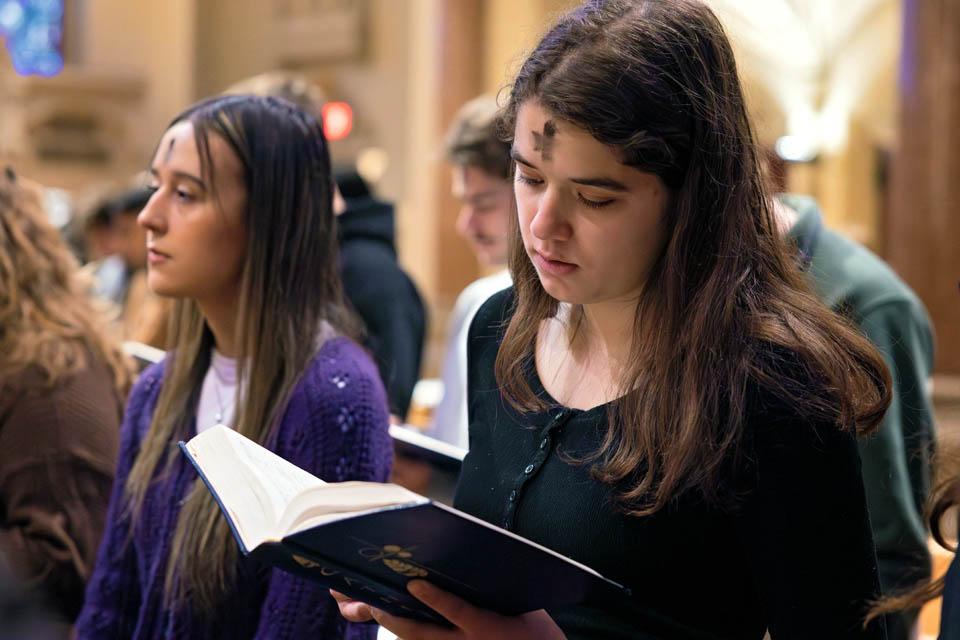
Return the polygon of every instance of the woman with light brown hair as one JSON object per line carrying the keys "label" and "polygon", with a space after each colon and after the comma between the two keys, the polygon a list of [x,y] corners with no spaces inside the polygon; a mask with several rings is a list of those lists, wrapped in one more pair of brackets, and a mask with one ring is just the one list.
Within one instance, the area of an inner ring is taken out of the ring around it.
{"label": "woman with light brown hair", "polygon": [[707,3],[696,0],[590,0],[559,19],[523,63],[501,118],[512,147],[516,205],[509,262],[514,288],[492,296],[477,313],[468,338],[469,452],[463,462],[454,506],[580,562],[631,590],[631,597],[590,600],[560,609],[502,617],[417,579],[408,589],[457,627],[451,630],[392,616],[341,596],[341,612],[351,620],[374,619],[403,638],[602,638],[762,640],[883,639],[884,624],[861,626],[866,607],[880,586],[855,437],[875,430],[889,402],[889,375],[878,353],[856,330],[817,301],[774,221],[730,43]]}
{"label": "woman with light brown hair", "polygon": [[278,640],[302,638],[373,639],[375,628],[345,623],[327,592],[317,584],[242,556],[219,508],[190,463],[179,452],[175,444],[216,425],[230,427],[325,481],[387,480],[392,454],[386,396],[373,361],[352,338],[351,318],[343,304],[339,277],[329,152],[318,119],[284,100],[269,97],[223,96],[196,103],[175,118],[159,142],[150,166],[152,196],[137,218],[147,233],[149,287],[158,295],[175,300],[167,357],[144,371],[136,383],[123,421],[117,477],[111,498],[109,522],[77,627],[79,639],[213,638]]}
{"label": "woman with light brown hair", "polygon": [[85,582],[91,574],[103,526],[116,459],[122,406],[129,380],[128,365],[117,345],[108,338],[105,322],[86,293],[86,285],[78,275],[78,265],[55,228],[47,221],[38,188],[18,178],[9,167],[0,176],[0,551],[20,577],[36,587],[65,624],[72,623],[81,608]]}

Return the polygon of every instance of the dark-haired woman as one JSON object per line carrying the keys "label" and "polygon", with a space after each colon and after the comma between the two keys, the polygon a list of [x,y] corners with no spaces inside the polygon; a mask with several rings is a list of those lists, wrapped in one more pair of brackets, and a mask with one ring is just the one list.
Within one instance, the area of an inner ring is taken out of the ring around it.
{"label": "dark-haired woman", "polygon": [[107,528],[78,628],[79,638],[372,638],[375,628],[345,623],[325,591],[286,572],[265,570],[250,560],[238,559],[238,548],[210,495],[173,444],[217,424],[227,425],[325,480],[386,480],[391,459],[386,398],[374,364],[350,338],[338,280],[329,155],[318,120],[279,99],[236,96],[203,101],[177,117],[161,139],[150,167],[154,192],[138,219],[147,230],[149,287],[159,295],[176,298],[171,352],[165,361],[144,371],[134,388],[123,423],[120,457]]}
{"label": "dark-haired woman", "polygon": [[417,580],[410,590],[458,626],[454,632],[385,615],[362,603],[341,599],[341,611],[352,620],[373,618],[403,638],[553,637],[760,640],[768,630],[774,640],[884,638],[883,624],[862,628],[866,605],[878,593],[878,575],[854,435],[874,429],[889,402],[888,374],[877,353],[862,337],[811,296],[772,218],[730,45],[711,9],[697,0],[591,0],[560,19],[522,65],[503,116],[513,146],[517,215],[510,264],[515,287],[490,298],[473,321],[468,346],[469,454],[464,461],[455,506],[589,565],[633,590],[629,601],[608,600],[510,618],[491,614]]}
{"label": "dark-haired woman", "polygon": [[[129,388],[130,371],[118,343],[110,341],[105,319],[89,298],[77,264],[57,230],[48,222],[38,185],[29,184],[9,169],[0,174],[0,565],[7,561],[16,577],[35,589],[61,624],[64,636],[81,609],[86,581],[91,575],[103,527],[116,461],[123,399]],[[0,615],[6,625],[6,611]]]}

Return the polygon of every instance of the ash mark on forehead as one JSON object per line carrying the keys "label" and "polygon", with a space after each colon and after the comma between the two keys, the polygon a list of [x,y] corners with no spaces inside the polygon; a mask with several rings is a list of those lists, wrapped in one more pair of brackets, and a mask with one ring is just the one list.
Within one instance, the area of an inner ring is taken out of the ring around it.
{"label": "ash mark on forehead", "polygon": [[555,123],[551,120],[547,120],[544,125],[542,133],[535,131],[532,132],[534,143],[534,150],[540,153],[543,160],[548,161],[552,159],[553,148],[557,131]]}
{"label": "ash mark on forehead", "polygon": [[164,155],[164,163],[166,164],[170,162],[174,149],[176,142],[176,138],[171,138],[168,146],[166,151]]}

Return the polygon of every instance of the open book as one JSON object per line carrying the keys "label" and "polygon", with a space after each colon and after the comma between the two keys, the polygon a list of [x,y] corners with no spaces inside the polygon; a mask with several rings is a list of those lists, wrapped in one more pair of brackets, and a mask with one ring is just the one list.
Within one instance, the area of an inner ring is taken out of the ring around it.
{"label": "open book", "polygon": [[444,623],[441,617],[408,594],[405,583],[414,578],[423,578],[483,608],[509,614],[563,606],[589,600],[623,596],[628,591],[585,566],[519,536],[396,485],[365,482],[326,483],[226,427],[216,426],[179,445],[219,504],[243,553],[275,566],[309,578],[396,615]]}

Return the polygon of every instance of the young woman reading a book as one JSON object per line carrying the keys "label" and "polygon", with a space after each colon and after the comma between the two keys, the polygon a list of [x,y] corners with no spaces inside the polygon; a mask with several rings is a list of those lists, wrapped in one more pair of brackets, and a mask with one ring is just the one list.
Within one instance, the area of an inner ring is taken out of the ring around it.
{"label": "young woman reading a book", "polygon": [[324,480],[387,480],[391,457],[386,398],[373,361],[348,336],[349,322],[341,302],[328,151],[317,119],[279,99],[232,96],[198,103],[176,118],[161,139],[150,167],[153,194],[138,219],[147,230],[150,287],[158,294],[176,299],[169,356],[142,374],[130,397],[122,429],[120,458],[105,535],[77,629],[79,638],[373,638],[372,627],[348,624],[338,614],[328,593],[313,583],[238,558],[238,548],[219,509],[175,444],[217,424],[225,424]]}
{"label": "young woman reading a book", "polygon": [[456,625],[454,631],[398,618],[339,596],[341,611],[352,621],[372,617],[403,638],[528,638],[762,639],[768,629],[773,639],[884,638],[883,626],[862,627],[867,605],[878,594],[878,574],[854,437],[876,426],[888,402],[888,375],[878,355],[858,333],[816,301],[774,222],[731,48],[714,13],[698,0],[591,0],[564,17],[544,37],[520,70],[502,117],[514,151],[517,213],[510,263],[514,287],[492,297],[477,314],[468,339],[469,451],[463,465],[454,506],[566,555],[631,588],[633,597],[511,617],[497,616],[418,580],[409,590]]}

